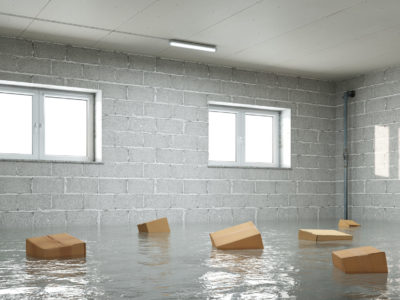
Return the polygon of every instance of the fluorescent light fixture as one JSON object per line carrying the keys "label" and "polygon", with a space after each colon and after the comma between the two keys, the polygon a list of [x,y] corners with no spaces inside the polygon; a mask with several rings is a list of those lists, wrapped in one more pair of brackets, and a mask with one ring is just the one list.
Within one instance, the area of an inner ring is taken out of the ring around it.
{"label": "fluorescent light fixture", "polygon": [[178,40],[170,40],[169,43],[170,46],[177,47],[185,48],[203,51],[212,52],[216,52],[216,47],[215,45],[211,45],[198,43],[184,41]]}

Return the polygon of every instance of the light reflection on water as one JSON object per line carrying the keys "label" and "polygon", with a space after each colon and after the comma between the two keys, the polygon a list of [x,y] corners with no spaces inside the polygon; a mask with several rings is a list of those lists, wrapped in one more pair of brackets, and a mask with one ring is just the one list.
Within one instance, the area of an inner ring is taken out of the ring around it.
{"label": "light reflection on water", "polygon": [[[336,221],[317,224],[275,223],[257,224],[263,236],[264,250],[221,251],[211,247],[208,233],[229,225],[175,226],[170,234],[138,234],[135,227],[75,228],[64,228],[44,230],[0,230],[0,299],[10,299],[116,299],[120,298],[149,299],[352,299],[400,299],[400,233],[396,224],[372,223],[362,224],[362,228],[345,230],[354,235],[353,241],[345,241],[317,243],[297,240],[297,228],[336,228]],[[49,261],[25,258],[25,237],[66,231],[87,242],[87,259],[55,260]],[[371,245],[387,252],[389,274],[345,274],[333,267],[331,261],[331,251],[365,245]]]}
{"label": "light reflection on water", "polygon": [[[225,299],[227,294],[235,297],[240,296],[245,299],[250,296],[253,299],[284,298],[288,298],[290,290],[294,287],[295,281],[289,274],[284,271],[285,266],[281,266],[275,256],[264,255],[264,250],[223,251],[212,249],[210,258],[205,264],[210,271],[201,276],[199,281],[203,282],[204,290],[208,292],[209,297],[217,299]],[[282,272],[277,273],[275,269],[280,269]],[[286,266],[292,271],[294,269],[290,266]]]}

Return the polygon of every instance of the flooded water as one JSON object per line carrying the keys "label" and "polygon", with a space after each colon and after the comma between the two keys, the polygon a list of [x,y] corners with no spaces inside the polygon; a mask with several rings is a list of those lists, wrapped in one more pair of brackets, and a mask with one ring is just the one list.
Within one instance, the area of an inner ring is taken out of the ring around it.
{"label": "flooded water", "polygon": [[[28,230],[0,230],[0,299],[57,299],[61,298],[78,299],[202,299],[400,299],[400,224],[374,223],[362,224],[361,228],[348,231],[354,235],[353,241],[328,242],[318,243],[298,241],[296,232],[300,228],[336,228],[336,222],[316,223],[275,223],[256,224],[262,233],[265,249],[228,251],[212,249],[208,233],[230,225],[210,225],[171,226],[171,234],[138,234],[136,227],[102,227],[59,228]],[[59,232],[67,232],[87,242],[87,259],[57,260],[46,261],[27,258],[25,254],[25,238]],[[331,251],[367,245],[371,245],[386,252],[388,262],[389,274],[376,274],[348,275],[334,268],[331,261]]]}

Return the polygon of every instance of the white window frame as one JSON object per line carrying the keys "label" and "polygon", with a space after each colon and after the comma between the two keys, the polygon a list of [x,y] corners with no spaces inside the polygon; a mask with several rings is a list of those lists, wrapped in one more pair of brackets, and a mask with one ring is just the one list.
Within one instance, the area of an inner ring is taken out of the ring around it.
{"label": "white window frame", "polygon": [[[0,153],[0,160],[23,160],[48,161],[102,162],[102,126],[101,122],[102,108],[102,94],[100,90],[66,87],[38,84],[25,83],[0,80],[0,93],[23,94],[32,96],[32,154]],[[45,97],[50,97],[82,100],[87,102],[87,141],[86,145],[87,149],[87,156],[52,155],[46,155],[44,148],[45,136],[44,101]]]}
{"label": "white window frame", "polygon": [[[208,167],[243,167],[266,168],[290,168],[291,155],[290,134],[290,109],[252,105],[210,101],[208,112],[215,112],[236,113],[236,135],[235,139],[236,151],[236,159],[234,162],[226,161],[216,161],[208,160]],[[273,138],[272,163],[253,162],[251,163],[245,161],[245,115],[256,115],[269,117],[273,117],[272,140]]]}

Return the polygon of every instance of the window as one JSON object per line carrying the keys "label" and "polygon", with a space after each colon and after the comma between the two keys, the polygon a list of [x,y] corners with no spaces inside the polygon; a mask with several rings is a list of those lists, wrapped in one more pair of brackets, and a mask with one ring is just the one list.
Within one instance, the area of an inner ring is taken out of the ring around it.
{"label": "window", "polygon": [[209,166],[254,167],[290,167],[290,109],[246,105],[218,102],[209,102]]}
{"label": "window", "polygon": [[52,160],[73,161],[101,161],[101,91],[91,90],[9,82],[0,82],[0,158],[8,159]]}

